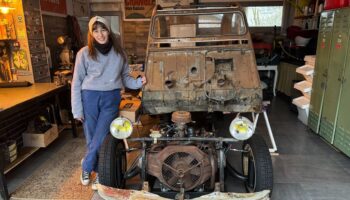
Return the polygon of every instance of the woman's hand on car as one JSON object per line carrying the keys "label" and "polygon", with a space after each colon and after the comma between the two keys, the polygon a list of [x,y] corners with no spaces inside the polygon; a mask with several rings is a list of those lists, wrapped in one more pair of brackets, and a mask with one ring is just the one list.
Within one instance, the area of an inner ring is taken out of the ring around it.
{"label": "woman's hand on car", "polygon": [[144,76],[141,76],[141,79],[142,85],[145,85],[147,82],[146,76],[142,75]]}

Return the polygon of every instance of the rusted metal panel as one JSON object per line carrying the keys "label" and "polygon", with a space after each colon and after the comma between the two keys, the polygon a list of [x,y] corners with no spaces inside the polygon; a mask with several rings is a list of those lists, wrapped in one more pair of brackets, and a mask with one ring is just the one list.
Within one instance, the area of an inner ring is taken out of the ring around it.
{"label": "rusted metal panel", "polygon": [[269,200],[269,191],[265,190],[265,191],[253,193],[247,193],[243,194],[239,193],[235,193],[227,192],[229,193],[218,192],[214,192],[210,194],[202,196],[198,198],[194,198],[193,200],[214,200],[212,199],[219,200]]}
{"label": "rusted metal panel", "polygon": [[[141,191],[135,190],[119,189],[105,186],[101,185],[98,185],[98,192],[101,197],[106,200],[169,200],[168,198],[164,198],[158,195],[142,190]],[[229,192],[225,193],[221,192],[215,192],[193,199],[196,200],[214,200],[212,199],[219,200],[270,200],[269,195],[270,191],[268,189],[263,191],[254,193],[235,193]]]}
{"label": "rusted metal panel", "polygon": [[[257,112],[261,111],[262,94],[253,47],[244,14],[238,7],[229,8],[193,9],[179,9],[157,10],[153,13],[149,37],[145,73],[149,83],[143,88],[143,106],[146,112],[153,114],[169,113],[177,110],[196,111],[250,112]],[[174,25],[178,28],[173,35],[170,27]],[[191,33],[180,33],[186,29]]]}

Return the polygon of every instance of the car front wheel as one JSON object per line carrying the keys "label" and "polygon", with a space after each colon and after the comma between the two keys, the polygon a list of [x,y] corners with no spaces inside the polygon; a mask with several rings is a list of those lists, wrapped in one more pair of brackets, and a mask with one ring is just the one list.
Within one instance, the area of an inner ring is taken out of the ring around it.
{"label": "car front wheel", "polygon": [[247,177],[247,181],[245,182],[245,186],[248,192],[256,192],[264,190],[270,190],[272,193],[273,183],[273,173],[271,157],[269,151],[268,147],[262,137],[258,135],[254,135],[248,140],[244,141],[243,146],[243,150],[246,151],[242,153],[242,169],[243,175]]}
{"label": "car front wheel", "polygon": [[123,141],[115,138],[109,133],[105,138],[105,139],[100,149],[99,156],[98,171],[100,184],[111,187],[120,188],[125,188],[125,181],[124,176],[126,169],[127,165],[125,147]]}

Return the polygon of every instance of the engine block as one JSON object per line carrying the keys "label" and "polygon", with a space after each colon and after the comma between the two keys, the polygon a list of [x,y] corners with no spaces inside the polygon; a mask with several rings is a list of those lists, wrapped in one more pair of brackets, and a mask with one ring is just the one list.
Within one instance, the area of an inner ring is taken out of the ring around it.
{"label": "engine block", "polygon": [[191,190],[204,183],[212,177],[212,174],[215,174],[216,170],[216,160],[214,156],[206,154],[196,146],[190,145],[171,145],[173,146],[168,146],[158,152],[150,153],[147,156],[148,163],[147,164],[147,170],[150,175],[157,177],[160,182],[165,185],[172,190],[179,191],[182,187],[186,191]]}

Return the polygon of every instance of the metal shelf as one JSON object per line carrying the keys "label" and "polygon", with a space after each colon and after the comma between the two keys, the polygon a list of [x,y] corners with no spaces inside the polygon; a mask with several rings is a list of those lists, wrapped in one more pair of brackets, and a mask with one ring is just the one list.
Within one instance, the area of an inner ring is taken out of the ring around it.
{"label": "metal shelf", "polygon": [[11,170],[22,162],[41,148],[38,147],[25,147],[18,151],[17,158],[16,160],[5,167],[4,174],[8,173]]}

